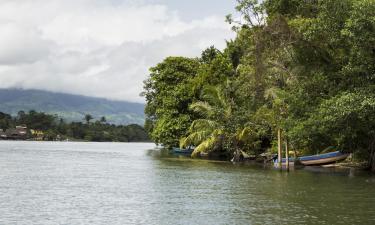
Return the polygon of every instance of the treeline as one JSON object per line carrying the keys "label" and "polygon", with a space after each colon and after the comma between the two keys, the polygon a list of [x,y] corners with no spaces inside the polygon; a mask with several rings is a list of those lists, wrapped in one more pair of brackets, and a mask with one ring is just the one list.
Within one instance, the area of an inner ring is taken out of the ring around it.
{"label": "treeline", "polygon": [[226,152],[233,155],[240,150],[253,154],[258,154],[269,151],[275,153],[279,132],[283,140],[288,140],[289,149],[298,151],[302,154],[314,154],[329,146],[336,146],[343,151],[354,153],[354,159],[367,160],[370,167],[375,171],[375,0],[311,0],[307,1],[293,0],[237,0],[238,4],[236,8],[240,15],[239,22],[229,14],[226,18],[238,35],[235,39],[227,42],[227,46],[222,52],[212,46],[203,51],[201,58],[169,57],[151,69],[150,77],[145,82],[143,94],[147,101],[146,112],[147,118],[145,126],[154,141],[169,146],[197,146],[192,156],[204,152]]}
{"label": "treeline", "polygon": [[[55,115],[51,115],[41,112],[37,112],[32,110],[28,112],[20,111],[17,116],[13,117],[11,115],[0,112],[0,129],[5,130],[13,128],[20,125],[26,125],[28,130],[28,138],[35,138],[38,136],[44,140],[81,140],[97,142],[140,142],[149,141],[147,133],[142,126],[136,124],[128,125],[115,125],[107,123],[105,117],[101,117],[99,120],[93,121],[94,119],[91,115],[87,114],[83,120],[86,122],[73,122],[67,123],[61,118]],[[29,131],[31,130],[38,131],[34,135]]]}

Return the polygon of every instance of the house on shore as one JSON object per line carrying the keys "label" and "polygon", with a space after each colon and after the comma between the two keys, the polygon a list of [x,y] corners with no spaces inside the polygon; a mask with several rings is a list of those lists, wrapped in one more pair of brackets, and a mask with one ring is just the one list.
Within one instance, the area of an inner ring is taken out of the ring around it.
{"label": "house on shore", "polygon": [[39,130],[30,129],[30,132],[32,136],[32,140],[37,141],[43,141],[45,136],[44,132]]}
{"label": "house on shore", "polygon": [[0,139],[6,139],[7,137],[7,136],[3,129],[0,129]]}
{"label": "house on shore", "polygon": [[5,131],[6,139],[19,140],[25,140],[27,137],[27,127],[24,125],[20,125],[22,126],[16,126],[16,128],[12,128],[8,129]]}

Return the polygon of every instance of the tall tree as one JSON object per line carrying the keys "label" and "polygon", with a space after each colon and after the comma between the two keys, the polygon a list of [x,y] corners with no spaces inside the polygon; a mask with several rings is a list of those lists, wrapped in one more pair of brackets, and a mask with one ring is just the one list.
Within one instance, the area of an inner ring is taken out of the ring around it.
{"label": "tall tree", "polygon": [[150,78],[145,81],[143,96],[145,96],[147,104],[145,109],[146,119],[146,123],[153,140],[158,143],[162,143],[167,146],[174,146],[178,145],[180,137],[185,135],[192,120],[193,116],[189,110],[189,105],[194,99],[195,94],[193,90],[191,82],[196,75],[200,64],[198,60],[194,59],[179,57],[168,57],[161,63],[150,69]]}
{"label": "tall tree", "polygon": [[84,120],[85,120],[88,125],[93,118],[92,115],[88,114],[86,114],[84,118]]}
{"label": "tall tree", "polygon": [[107,121],[105,116],[102,116],[100,119],[101,124],[102,123],[106,123]]}

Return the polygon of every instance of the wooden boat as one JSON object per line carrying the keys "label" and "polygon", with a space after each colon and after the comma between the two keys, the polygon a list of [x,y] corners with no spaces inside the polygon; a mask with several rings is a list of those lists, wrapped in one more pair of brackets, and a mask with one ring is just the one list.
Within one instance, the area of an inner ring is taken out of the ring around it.
{"label": "wooden boat", "polygon": [[183,149],[175,147],[173,147],[172,150],[173,154],[178,155],[191,155],[194,150],[193,148],[189,148]]}
{"label": "wooden boat", "polygon": [[350,154],[348,153],[343,153],[339,151],[334,151],[336,152],[332,152],[323,154],[309,156],[299,157],[299,162],[300,160],[301,164],[308,166],[309,165],[322,165],[331,164],[336,162],[341,161],[347,158]]}
{"label": "wooden boat", "polygon": [[[334,151],[336,152],[332,152],[323,154],[319,154],[315,155],[298,157],[297,160],[303,165],[308,166],[312,166],[323,165],[332,164],[345,159],[351,154],[347,153],[343,153],[339,151]],[[294,165],[295,158],[289,158],[289,163],[290,165]],[[286,165],[286,158],[282,158],[282,165]],[[274,161],[274,165],[278,165],[278,162],[277,157]]]}

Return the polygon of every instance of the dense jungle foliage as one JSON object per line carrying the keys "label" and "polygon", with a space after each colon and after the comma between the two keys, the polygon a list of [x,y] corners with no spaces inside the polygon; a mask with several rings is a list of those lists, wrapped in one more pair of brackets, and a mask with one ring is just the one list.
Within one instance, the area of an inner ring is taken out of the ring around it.
{"label": "dense jungle foliage", "polygon": [[204,50],[200,58],[169,57],[151,69],[150,77],[145,82],[143,94],[147,100],[146,112],[146,128],[154,141],[169,146],[197,146],[192,156],[202,152],[227,152],[231,154],[239,150],[254,154],[258,154],[269,151],[275,151],[277,143],[277,131],[282,131],[283,140],[288,140],[291,150],[296,150],[302,154],[317,153],[328,146],[336,146],[343,151],[353,153],[356,160],[367,160],[371,168],[375,171],[375,0],[237,0],[238,4],[236,9],[240,16],[227,16],[227,21],[232,24],[237,36],[234,40],[227,41],[227,47],[221,51],[213,47]]}
{"label": "dense jungle foliage", "polygon": [[43,140],[81,140],[99,142],[140,142],[149,141],[147,133],[144,128],[136,124],[126,125],[115,125],[107,123],[105,116],[98,119],[100,120],[93,121],[94,119],[90,114],[86,114],[82,120],[86,122],[74,122],[68,123],[55,115],[51,115],[44,113],[32,110],[28,112],[20,111],[17,116],[13,117],[11,115],[0,112],[0,129],[5,131],[20,125],[26,125],[28,129],[28,139],[37,138],[31,134],[30,130],[35,130],[39,131],[39,138]]}

